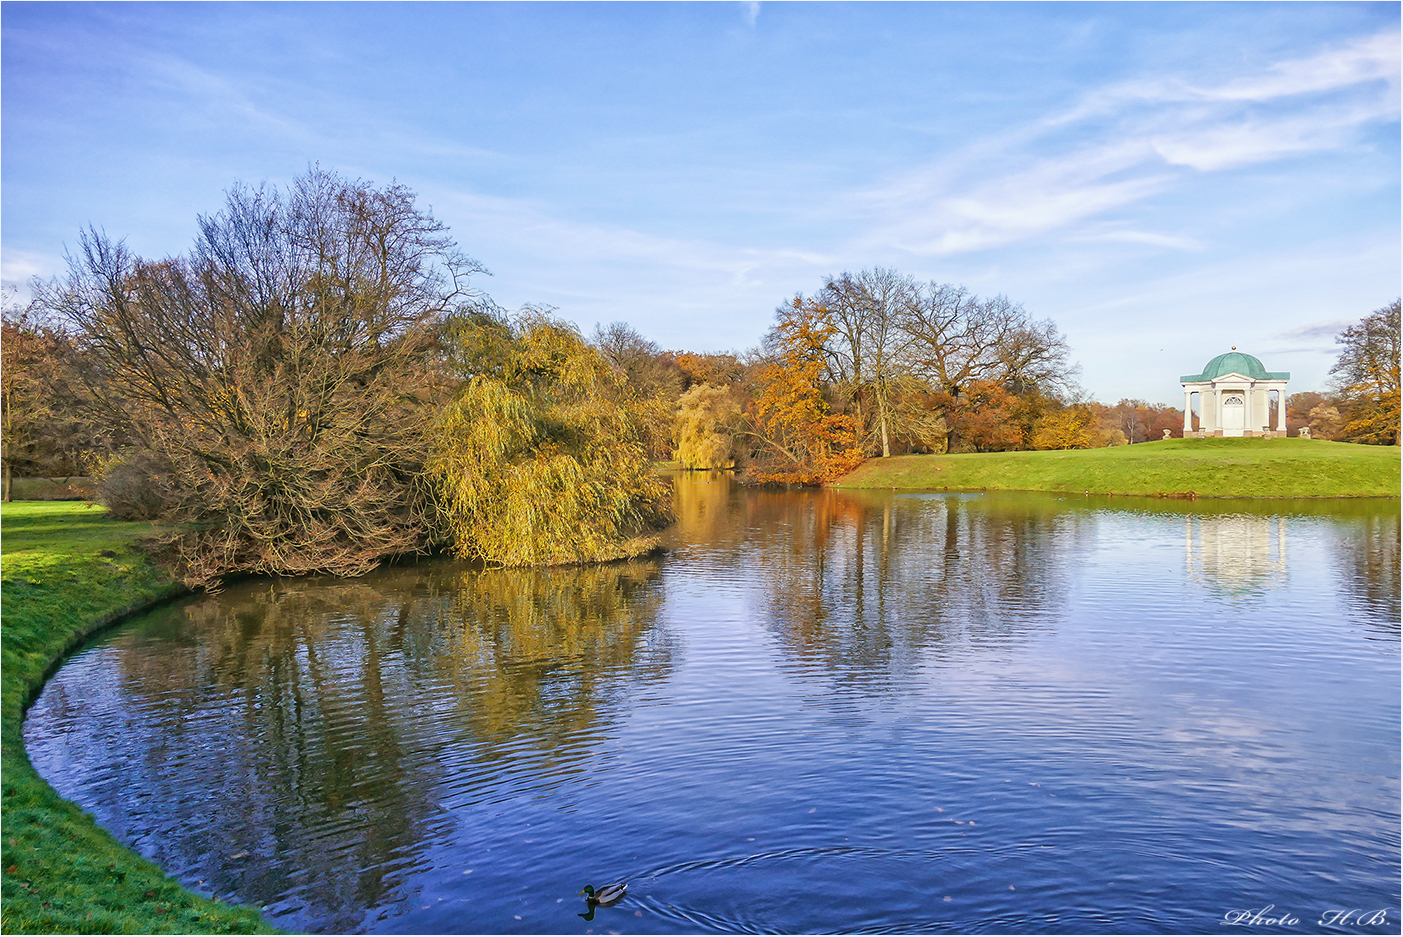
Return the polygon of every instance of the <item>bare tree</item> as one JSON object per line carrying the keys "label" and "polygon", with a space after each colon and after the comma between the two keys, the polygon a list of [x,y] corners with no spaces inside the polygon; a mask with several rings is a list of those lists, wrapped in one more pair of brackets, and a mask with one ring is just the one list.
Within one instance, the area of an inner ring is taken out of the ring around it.
{"label": "bare tree", "polygon": [[914,279],[892,269],[878,268],[828,278],[817,297],[835,331],[828,345],[832,381],[844,392],[844,403],[850,406],[866,431],[868,425],[862,406],[864,395],[871,396],[875,426],[884,458],[891,455],[892,390],[902,371],[902,351],[909,339],[900,327],[910,308],[918,301],[919,289]]}
{"label": "bare tree", "polygon": [[1069,361],[1070,347],[1052,320],[1031,321],[1025,320],[1023,324],[1011,330],[996,350],[997,363],[992,378],[1003,385],[1012,393],[1022,394],[1035,390],[1045,394],[1055,395],[1071,391],[1081,368]]}
{"label": "bare tree", "polygon": [[226,572],[358,574],[388,555],[424,548],[435,521],[423,471],[432,401],[442,398],[445,381],[434,352],[443,315],[471,293],[467,277],[483,268],[459,253],[441,224],[415,206],[412,192],[398,184],[378,188],[314,168],[285,191],[233,187],[222,212],[199,218],[199,238],[189,255],[147,262],[95,229],[83,233],[66,281],[37,285],[38,302],[74,325],[81,349],[94,363],[107,415],[170,469],[152,482],[164,490],[168,519],[182,522],[184,532],[170,544],[188,582],[210,585]]}
{"label": "bare tree", "polygon": [[[994,381],[1014,393],[1023,394],[1035,389],[1046,393],[1067,386],[1076,370],[1067,364],[1068,347],[1052,321],[1032,322],[1022,306],[1001,295],[983,301],[960,285],[931,283],[919,291],[915,301],[906,306],[899,326],[909,339],[903,347],[909,368],[937,394],[954,403],[974,381]],[[953,449],[956,440],[948,440]]]}
{"label": "bare tree", "polygon": [[654,459],[669,459],[672,454],[675,411],[686,382],[684,374],[674,356],[643,336],[625,322],[615,322],[606,327],[596,326],[592,341],[594,347],[623,379],[623,390],[636,398],[636,411],[643,422],[642,428],[645,445]]}
{"label": "bare tree", "polygon": [[12,482],[17,469],[23,474],[70,478],[86,471],[96,454],[108,448],[112,436],[107,427],[85,418],[86,388],[81,378],[82,364],[69,335],[34,303],[19,303],[13,288],[7,288],[3,300],[3,335],[0,339],[0,439],[3,443],[4,501],[12,500]]}

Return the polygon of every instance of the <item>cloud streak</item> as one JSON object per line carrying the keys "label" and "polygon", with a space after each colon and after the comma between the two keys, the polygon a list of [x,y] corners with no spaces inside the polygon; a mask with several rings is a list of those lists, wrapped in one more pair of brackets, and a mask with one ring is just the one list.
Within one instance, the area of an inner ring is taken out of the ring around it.
{"label": "cloud streak", "polygon": [[[864,201],[877,209],[864,242],[886,244],[915,255],[944,256],[992,249],[1058,232],[1074,233],[1077,226],[1176,189],[1185,170],[1197,173],[1222,172],[1351,146],[1365,126],[1398,119],[1398,42],[1395,33],[1382,33],[1210,86],[1198,86],[1182,79],[1142,80],[1092,92],[1070,110],[978,144],[937,164],[907,173],[864,194]],[[1117,239],[1180,249],[1197,239],[1173,232],[1122,232]]]}

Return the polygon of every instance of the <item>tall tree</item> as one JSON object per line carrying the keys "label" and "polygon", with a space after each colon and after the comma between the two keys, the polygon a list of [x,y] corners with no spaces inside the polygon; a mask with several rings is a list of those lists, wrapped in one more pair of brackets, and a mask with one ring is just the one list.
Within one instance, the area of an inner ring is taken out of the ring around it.
{"label": "tall tree", "polygon": [[908,339],[901,326],[910,307],[917,301],[919,289],[914,279],[892,269],[878,268],[827,278],[816,299],[825,310],[834,333],[826,345],[834,381],[844,392],[845,401],[865,431],[870,419],[863,414],[863,396],[871,396],[870,424],[879,440],[883,457],[890,456],[892,392],[902,368],[901,353]]}
{"label": "tall tree", "polygon": [[623,379],[620,391],[636,398],[636,410],[641,422],[642,437],[650,455],[656,459],[668,459],[673,451],[673,426],[676,407],[685,383],[684,373],[674,356],[640,334],[625,322],[615,322],[606,327],[597,326],[591,343]]}
{"label": "tall tree", "polygon": [[226,572],[359,574],[387,555],[425,548],[434,524],[431,494],[422,477],[431,407],[446,389],[435,351],[441,318],[470,292],[468,277],[482,268],[459,252],[441,224],[415,206],[413,193],[399,184],[376,187],[314,168],[283,191],[234,186],[221,213],[199,217],[199,234],[191,253],[161,261],[146,261],[93,229],[82,234],[66,280],[39,286],[38,303],[73,325],[81,352],[93,363],[106,415],[129,432],[136,444],[169,466],[162,478],[168,517],[184,531],[169,544],[188,582],[210,585]]}
{"label": "tall tree", "polygon": [[25,474],[44,474],[58,467],[67,475],[76,474],[73,463],[81,456],[72,447],[77,423],[64,397],[72,369],[71,346],[63,332],[36,315],[34,305],[17,303],[12,289],[4,295],[2,334],[0,340],[0,451],[3,455],[3,500],[10,501],[15,470]]}
{"label": "tall tree", "polygon": [[69,478],[93,472],[124,440],[120,431],[107,420],[93,418],[93,398],[89,388],[91,364],[79,351],[71,334],[36,302],[19,304],[12,287],[6,291],[3,304],[3,335],[0,339],[0,420],[3,424],[4,498],[10,500],[13,474]]}
{"label": "tall tree", "polygon": [[1376,310],[1357,324],[1346,328],[1335,340],[1344,346],[1338,360],[1331,370],[1339,390],[1350,404],[1351,418],[1340,434],[1345,441],[1381,445],[1398,445],[1400,437],[1400,300]]}
{"label": "tall tree", "polygon": [[749,367],[735,355],[727,353],[699,353],[678,351],[673,353],[674,359],[681,370],[685,383],[689,388],[698,384],[712,384],[718,386],[730,386],[739,384],[744,382]]}
{"label": "tall tree", "polygon": [[[953,408],[974,381],[993,381],[1020,395],[1035,390],[1045,393],[1065,388],[1076,370],[1067,363],[1068,347],[1052,321],[1033,322],[1022,306],[1001,295],[983,301],[963,287],[932,282],[920,291],[914,302],[907,306],[900,326],[909,339],[904,350],[912,371],[928,383],[932,391],[945,397]],[[952,452],[958,444],[958,433],[953,427],[949,444]]]}
{"label": "tall tree", "polygon": [[969,383],[957,398],[950,398],[942,392],[935,395],[937,404],[946,415],[949,432],[974,452],[1006,451],[1020,448],[1023,441],[1021,428],[1016,418],[1017,398],[1004,389],[1003,385],[992,381],[974,380]]}
{"label": "tall tree", "polygon": [[796,296],[789,306],[778,311],[776,324],[765,338],[770,359],[758,369],[758,393],[750,408],[752,456],[747,472],[750,477],[761,482],[819,484],[834,479],[860,464],[865,454],[861,441],[861,425],[855,417],[832,412],[825,394],[824,380],[826,344],[836,331],[819,301]]}
{"label": "tall tree", "polygon": [[739,428],[741,408],[731,388],[708,384],[697,384],[681,396],[676,414],[676,461],[688,469],[707,469],[730,468],[735,464],[734,438]]}

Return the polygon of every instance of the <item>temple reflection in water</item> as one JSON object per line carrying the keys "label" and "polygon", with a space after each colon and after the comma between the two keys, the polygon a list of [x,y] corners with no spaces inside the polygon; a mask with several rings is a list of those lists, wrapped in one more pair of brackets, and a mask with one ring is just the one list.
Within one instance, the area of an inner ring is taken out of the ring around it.
{"label": "temple reflection in water", "polygon": [[1256,595],[1283,585],[1288,571],[1286,521],[1282,516],[1223,515],[1185,516],[1185,564],[1189,577],[1222,594],[1234,597]]}

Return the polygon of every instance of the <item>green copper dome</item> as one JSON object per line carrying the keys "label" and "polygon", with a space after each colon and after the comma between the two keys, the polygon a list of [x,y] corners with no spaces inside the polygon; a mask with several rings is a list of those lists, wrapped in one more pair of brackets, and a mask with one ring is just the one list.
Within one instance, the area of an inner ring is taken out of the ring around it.
{"label": "green copper dome", "polygon": [[1256,380],[1289,380],[1289,372],[1268,372],[1257,357],[1235,351],[1216,356],[1206,365],[1201,374],[1181,376],[1182,383],[1211,381],[1232,373],[1237,373]]}

